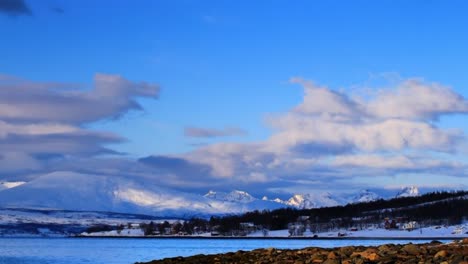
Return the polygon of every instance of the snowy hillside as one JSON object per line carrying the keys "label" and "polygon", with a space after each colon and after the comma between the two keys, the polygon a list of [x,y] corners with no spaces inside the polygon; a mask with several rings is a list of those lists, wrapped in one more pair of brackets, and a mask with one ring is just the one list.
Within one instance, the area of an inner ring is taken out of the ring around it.
{"label": "snowy hillside", "polygon": [[415,186],[408,186],[410,187],[405,187],[400,190],[396,196],[397,198],[404,197],[412,197],[419,196],[419,189]]}
{"label": "snowy hillside", "polygon": [[[243,212],[257,210],[266,210],[264,209],[272,210],[285,207],[284,204],[273,201],[266,199],[258,199],[254,197],[248,193],[244,191],[235,190],[228,193],[224,192],[219,192],[211,190],[203,196],[211,201],[226,204],[234,204],[241,207]],[[226,213],[235,213],[234,211],[230,211]]]}
{"label": "snowy hillside", "polygon": [[361,192],[352,198],[350,202],[352,203],[356,203],[369,202],[377,200],[381,198],[379,195],[374,192],[372,192],[368,190],[362,190]]}
{"label": "snowy hillside", "polygon": [[204,195],[204,197],[221,201],[235,202],[244,203],[249,203],[254,201],[258,200],[252,196],[248,193],[244,191],[235,190],[231,192],[227,193],[223,192],[218,192],[210,190],[207,194]]}
{"label": "snowy hillside", "polygon": [[285,204],[301,209],[306,209],[324,207],[335,206],[340,204],[333,198],[331,194],[327,192],[322,193],[297,194],[296,194],[286,201]]}
{"label": "snowy hillside", "polygon": [[39,177],[34,180],[16,187],[0,191],[0,207],[24,208],[59,209],[78,211],[99,211],[179,217],[205,216],[230,213],[241,213],[254,210],[274,209],[282,206],[270,201],[263,201],[256,199],[244,192],[232,192],[224,196],[223,200],[213,199],[190,193],[181,192],[157,186],[157,184],[140,183],[123,178],[72,173],[66,172],[58,172]]}
{"label": "snowy hillside", "polygon": [[[380,198],[376,193],[366,190],[350,198],[335,196],[328,192],[320,192],[301,194],[295,194],[287,200],[276,199],[270,200],[266,197],[258,199],[244,191],[236,190],[229,192],[210,191],[203,196],[198,194],[177,191],[167,188],[160,187],[157,182],[140,182],[126,178],[63,172],[56,172],[38,177],[29,182],[1,182],[0,187],[0,208],[28,208],[82,211],[97,211],[152,215],[156,216],[169,217],[189,218],[195,216],[203,217],[212,215],[235,214],[256,210],[272,210],[287,207],[303,209],[343,205],[349,202],[366,202]],[[397,197],[405,197],[419,195],[417,187],[412,186],[401,190]]]}

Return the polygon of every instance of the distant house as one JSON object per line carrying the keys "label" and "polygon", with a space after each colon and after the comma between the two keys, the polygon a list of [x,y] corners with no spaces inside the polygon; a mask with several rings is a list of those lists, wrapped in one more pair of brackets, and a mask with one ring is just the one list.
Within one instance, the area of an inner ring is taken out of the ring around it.
{"label": "distant house", "polygon": [[306,228],[305,229],[305,225],[302,223],[296,222],[298,223],[292,223],[288,224],[288,229],[290,237],[291,236],[303,236],[304,233]]}
{"label": "distant house", "polygon": [[243,222],[239,224],[240,228],[240,229],[237,235],[241,236],[245,236],[251,233],[256,231],[257,230],[257,226],[252,222]]}
{"label": "distant house", "polygon": [[254,223],[250,222],[244,222],[240,223],[240,226],[242,229],[255,228],[255,227]]}
{"label": "distant house", "polygon": [[410,231],[416,229],[418,224],[416,221],[411,221],[409,222],[404,223],[399,227],[403,230],[405,230]]}
{"label": "distant house", "polygon": [[132,229],[139,229],[140,228],[140,224],[135,223],[131,223],[129,225],[131,230]]}

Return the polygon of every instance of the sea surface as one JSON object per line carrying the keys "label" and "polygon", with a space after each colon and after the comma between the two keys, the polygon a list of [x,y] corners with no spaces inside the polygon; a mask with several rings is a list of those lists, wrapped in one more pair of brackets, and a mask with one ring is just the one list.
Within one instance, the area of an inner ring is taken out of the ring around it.
{"label": "sea surface", "polygon": [[400,244],[412,242],[417,243],[430,242],[425,240],[360,240],[356,239],[338,240],[311,240],[289,239],[178,239],[135,239],[127,238],[123,239],[107,238],[0,238],[0,264],[24,264],[28,263],[41,264],[61,264],[65,263],[72,264],[128,264],[140,261],[147,261],[169,257],[184,256],[199,254],[209,254],[229,252],[240,250],[252,250],[258,248],[266,248],[271,247],[289,249],[294,249],[308,247],[336,247],[350,245],[377,245],[391,243]]}

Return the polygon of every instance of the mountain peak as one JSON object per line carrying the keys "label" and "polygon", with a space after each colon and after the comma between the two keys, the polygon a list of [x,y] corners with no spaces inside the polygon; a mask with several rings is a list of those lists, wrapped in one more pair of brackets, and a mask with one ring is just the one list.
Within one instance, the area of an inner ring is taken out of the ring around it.
{"label": "mountain peak", "polygon": [[419,196],[419,191],[417,187],[415,186],[406,186],[408,187],[403,187],[398,193],[396,196],[397,198],[404,197],[412,197]]}
{"label": "mountain peak", "polygon": [[248,203],[257,200],[256,198],[252,196],[248,193],[244,191],[236,190],[232,191],[228,193],[222,192],[218,192],[211,190],[206,194],[205,193],[204,197],[221,201],[233,202]]}
{"label": "mountain peak", "polygon": [[285,202],[288,205],[296,207],[300,209],[306,209],[322,207],[335,206],[339,204],[336,200],[334,200],[329,192],[324,192],[320,193],[316,193],[298,194],[294,194],[290,199]]}
{"label": "mountain peak", "polygon": [[372,202],[370,201],[373,201],[377,200],[381,197],[379,195],[367,189],[364,190],[361,190],[356,196],[352,198],[351,203]]}
{"label": "mountain peak", "polygon": [[209,198],[215,199],[217,194],[218,193],[212,190],[209,190],[204,196],[204,197]]}

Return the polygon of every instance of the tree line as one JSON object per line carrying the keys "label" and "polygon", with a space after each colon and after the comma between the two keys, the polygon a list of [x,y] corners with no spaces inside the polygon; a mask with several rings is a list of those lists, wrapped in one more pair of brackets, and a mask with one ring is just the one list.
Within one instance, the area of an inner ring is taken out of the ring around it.
{"label": "tree line", "polygon": [[[279,230],[288,228],[288,224],[297,222],[299,218],[306,218],[309,223],[318,227],[325,226],[343,228],[360,225],[367,223],[380,223],[387,218],[394,219],[398,218],[430,224],[459,224],[464,219],[468,217],[468,191],[457,191],[455,192],[434,192],[415,197],[406,197],[387,200],[382,199],[374,201],[361,203],[349,204],[342,206],[308,209],[304,209],[284,208],[271,211],[266,210],[249,212],[240,215],[214,216],[207,221],[208,226],[212,228],[216,227],[221,234],[228,234],[241,228],[241,223],[249,222],[269,230]],[[204,220],[197,219],[199,222]]]}

